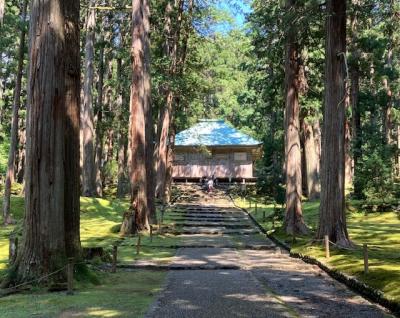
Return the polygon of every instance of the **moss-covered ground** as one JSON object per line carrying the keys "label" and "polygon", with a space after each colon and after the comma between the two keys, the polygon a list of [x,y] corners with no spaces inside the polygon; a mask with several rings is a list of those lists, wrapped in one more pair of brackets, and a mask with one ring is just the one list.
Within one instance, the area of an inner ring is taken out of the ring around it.
{"label": "moss-covered ground", "polygon": [[[248,200],[246,201],[238,198],[234,201],[239,206],[244,207],[253,215],[262,226],[274,236],[290,245],[292,252],[310,256],[315,258],[335,269],[356,277],[370,286],[382,291],[387,298],[400,303],[400,214],[395,212],[369,213],[354,208],[350,201],[347,217],[348,227],[350,238],[356,246],[354,250],[345,250],[331,247],[331,257],[326,259],[322,243],[312,242],[313,234],[318,224],[319,202],[303,202],[303,213],[305,221],[312,231],[311,235],[304,237],[297,237],[294,243],[292,237],[287,236],[282,229],[282,221],[277,218],[273,221],[274,205],[263,204],[261,199],[254,199],[257,203],[257,214],[254,201],[251,208]],[[369,274],[363,274],[363,251],[361,246],[368,243],[369,251]],[[263,214],[265,210],[265,221]]]}
{"label": "moss-covered ground", "polygon": [[26,294],[21,294],[0,298],[0,317],[20,318],[33,317],[49,318],[60,317],[142,317],[148,308],[153,299],[155,294],[161,289],[166,273],[162,272],[149,271],[139,270],[141,271],[123,272],[119,272],[115,274],[98,273],[100,284],[98,285],[86,286],[85,288],[81,288],[71,296],[67,296],[65,292],[55,293],[46,293],[39,291]]}
{"label": "moss-covered ground", "polygon": [[[95,271],[91,274],[97,277],[96,281],[99,285],[77,281],[77,293],[72,296],[67,296],[63,293],[48,293],[42,290],[0,298],[0,317],[29,317],[33,316],[42,317],[140,317],[144,313],[156,292],[161,288],[165,276],[164,272],[143,271],[136,270],[131,272],[119,272],[115,274]],[[160,259],[166,262],[175,254],[175,249],[170,248],[179,244],[178,238],[167,234],[157,235],[157,228],[151,240],[148,233],[141,234],[141,248],[138,256],[136,250],[137,236],[123,238],[118,234],[123,213],[129,206],[128,200],[81,198],[81,239],[83,247],[101,247],[110,252],[114,243],[118,242],[118,262],[128,264],[137,259]],[[2,276],[6,274],[9,248],[8,237],[14,226],[4,227],[0,225],[0,282]],[[24,209],[24,201],[22,196],[12,196],[11,201],[13,218],[21,225]],[[95,259],[95,265],[102,261]],[[167,215],[164,224],[168,223]],[[2,206],[2,200],[0,196],[0,206]]]}
{"label": "moss-covered ground", "polygon": [[[155,258],[167,260],[175,254],[175,250],[169,247],[178,244],[179,240],[174,236],[166,234],[158,235],[156,227],[151,241],[149,234],[145,233],[141,235],[141,247],[139,256],[136,253],[137,236],[124,238],[121,238],[118,232],[122,219],[123,212],[128,208],[128,201],[115,199],[111,200],[88,198],[81,198],[81,239],[83,247],[102,247],[107,251],[111,251],[113,244],[117,242],[119,246],[118,253],[118,260],[122,263],[128,263],[138,259],[150,259]],[[0,227],[0,271],[6,269],[9,249],[8,242],[9,233],[15,228],[13,226],[9,227]],[[22,221],[24,208],[24,202],[22,197],[17,196],[13,196],[11,204],[13,217],[20,222]],[[167,214],[164,220],[164,224],[168,224]],[[2,198],[0,198],[0,206],[2,206]],[[0,223],[2,219],[0,216]]]}

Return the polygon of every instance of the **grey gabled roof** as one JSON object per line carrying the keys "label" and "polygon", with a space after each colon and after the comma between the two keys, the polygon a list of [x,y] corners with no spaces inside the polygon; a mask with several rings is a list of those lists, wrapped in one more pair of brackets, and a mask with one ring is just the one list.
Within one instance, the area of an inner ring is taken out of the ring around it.
{"label": "grey gabled roof", "polygon": [[181,132],[176,135],[175,142],[175,146],[256,146],[262,144],[262,143],[243,133],[228,124],[223,120],[200,120],[197,124],[188,129]]}

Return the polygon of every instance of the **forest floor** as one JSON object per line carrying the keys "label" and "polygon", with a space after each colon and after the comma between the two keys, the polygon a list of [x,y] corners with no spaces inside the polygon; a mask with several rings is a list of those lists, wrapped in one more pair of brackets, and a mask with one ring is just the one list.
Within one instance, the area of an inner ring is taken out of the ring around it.
{"label": "forest floor", "polygon": [[[319,202],[303,202],[303,213],[305,221],[312,231],[309,236],[297,237],[293,244],[293,238],[286,235],[282,229],[282,222],[277,220],[273,223],[274,206],[263,204],[261,198],[255,198],[251,208],[249,202],[237,197],[234,202],[239,206],[246,208],[269,233],[291,247],[291,252],[313,257],[332,268],[353,276],[370,286],[383,292],[386,298],[400,303],[400,214],[395,212],[367,212],[351,207],[351,201],[347,217],[348,229],[351,240],[356,244],[356,248],[352,250],[345,250],[332,247],[330,259],[326,260],[323,244],[312,243],[313,235],[317,227],[319,211]],[[362,247],[364,243],[368,244],[369,264],[369,273],[364,275],[363,251]],[[256,213],[254,201],[258,201]]]}
{"label": "forest floor", "polygon": [[[165,276],[165,272],[155,272],[143,269],[119,272],[115,274],[108,273],[103,270],[94,270],[104,262],[99,259],[95,259],[91,261],[94,279],[85,277],[81,280],[76,281],[77,292],[72,296],[66,296],[65,292],[57,293],[49,293],[40,289],[31,290],[27,293],[0,298],[0,317],[141,317],[147,309],[155,294],[162,286]],[[119,265],[130,264],[136,260],[156,260],[162,262],[166,261],[175,255],[174,245],[178,244],[178,239],[173,235],[166,234],[153,236],[152,241],[148,235],[142,235],[140,254],[136,254],[137,237],[121,238],[118,233],[123,213],[129,205],[127,200],[113,200],[86,198],[81,198],[81,239],[83,247],[103,247],[106,252],[111,252],[113,243],[119,242],[118,255]],[[2,276],[6,274],[9,248],[8,237],[13,230],[20,228],[23,216],[24,206],[24,199],[19,196],[13,196],[11,204],[13,217],[17,222],[16,226],[0,227],[0,282]],[[169,220],[166,216],[163,223],[168,224]],[[2,200],[0,196],[0,206],[2,206]]]}

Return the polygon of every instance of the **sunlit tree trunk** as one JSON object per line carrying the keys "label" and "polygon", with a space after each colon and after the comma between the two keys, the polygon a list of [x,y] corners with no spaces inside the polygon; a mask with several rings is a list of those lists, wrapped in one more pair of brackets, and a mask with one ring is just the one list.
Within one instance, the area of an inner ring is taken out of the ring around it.
{"label": "sunlit tree trunk", "polygon": [[12,220],[10,214],[10,208],[11,186],[14,181],[15,168],[15,157],[18,145],[18,128],[19,116],[18,114],[21,102],[22,79],[24,66],[24,60],[25,42],[26,32],[24,24],[26,20],[28,0],[24,0],[21,15],[22,24],[19,42],[18,57],[18,62],[15,86],[14,95],[14,99],[12,115],[11,135],[11,139],[9,152],[5,186],[3,202],[3,221],[5,225],[12,223]]}
{"label": "sunlit tree trunk", "polygon": [[89,7],[86,23],[86,33],[85,56],[84,96],[83,98],[82,119],[81,125],[83,141],[82,140],[83,148],[82,182],[83,195],[90,197],[96,196],[96,180],[95,157],[94,140],[95,136],[93,118],[93,96],[94,66],[94,53],[95,31],[96,18],[95,15],[95,1],[91,0],[89,3],[90,9]]}
{"label": "sunlit tree trunk", "polygon": [[324,235],[328,235],[330,240],[341,246],[351,246],[348,234],[346,222],[345,205],[345,137],[344,133],[345,117],[345,65],[346,43],[346,0],[327,0],[327,6],[326,29],[326,52],[325,75],[325,101],[322,152],[321,165],[321,198],[319,224],[316,238],[323,239]]}
{"label": "sunlit tree trunk", "polygon": [[[27,124],[25,213],[23,239],[15,264],[11,270],[9,283],[16,283],[43,276],[64,267],[68,256],[74,255],[79,239],[75,241],[79,220],[73,219],[79,215],[79,194],[77,190],[77,182],[79,171],[77,171],[79,118],[78,98],[79,92],[79,30],[78,25],[79,1],[71,0],[67,1],[55,0],[44,3],[38,0],[33,0],[31,5],[30,28],[30,39]],[[46,280],[51,281],[64,280],[64,272],[62,271]],[[73,242],[66,242],[72,238]]]}
{"label": "sunlit tree trunk", "polygon": [[314,131],[313,126],[305,121],[303,121],[303,125],[304,145],[305,172],[306,182],[307,193],[308,199],[312,201],[318,199],[320,195],[320,187],[319,164],[319,157],[317,148],[318,144],[314,135]]}
{"label": "sunlit tree trunk", "polygon": [[[302,214],[302,205],[301,201],[302,193],[301,153],[300,136],[300,121],[299,117],[300,111],[299,101],[300,77],[300,57],[298,44],[295,38],[295,32],[292,27],[286,34],[287,45],[286,45],[285,82],[285,131],[286,155],[285,153],[286,162],[285,166],[286,170],[286,206],[285,229],[288,234],[306,234],[308,230],[304,222]],[[295,5],[295,0],[288,0],[286,6],[289,10],[293,10]]]}
{"label": "sunlit tree trunk", "polygon": [[131,53],[132,57],[132,79],[130,109],[130,125],[129,132],[131,152],[130,168],[131,178],[131,192],[132,208],[135,209],[135,226],[137,231],[145,230],[149,228],[149,221],[147,189],[146,152],[146,104],[148,100],[146,85],[146,79],[149,75],[144,73],[148,71],[146,64],[147,42],[145,38],[148,34],[145,26],[147,13],[145,0],[132,0],[132,16],[133,32]]}

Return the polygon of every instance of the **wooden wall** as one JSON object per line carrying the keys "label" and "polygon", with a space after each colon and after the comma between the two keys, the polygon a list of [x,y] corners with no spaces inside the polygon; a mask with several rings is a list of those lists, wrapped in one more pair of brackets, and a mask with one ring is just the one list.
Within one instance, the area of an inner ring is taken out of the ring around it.
{"label": "wooden wall", "polygon": [[205,149],[187,148],[180,148],[176,147],[175,152],[173,175],[174,178],[200,178],[204,176],[210,176],[214,174],[216,178],[253,178],[253,167],[254,153],[253,149],[245,148],[229,148],[213,149],[206,151]]}

